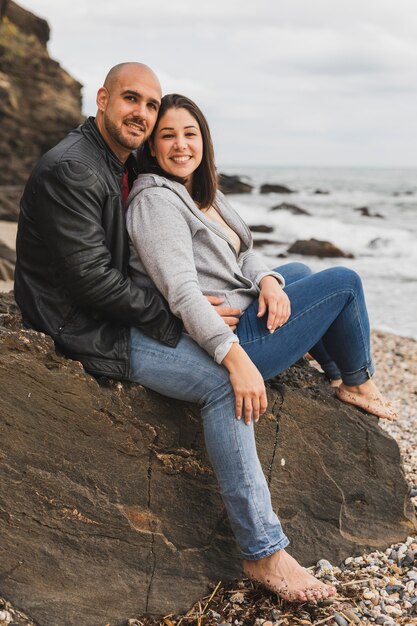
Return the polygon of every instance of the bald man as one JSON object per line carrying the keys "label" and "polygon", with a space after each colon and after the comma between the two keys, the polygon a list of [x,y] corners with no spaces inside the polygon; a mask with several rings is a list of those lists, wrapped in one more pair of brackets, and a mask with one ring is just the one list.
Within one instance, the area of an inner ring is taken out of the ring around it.
{"label": "bald man", "polygon": [[66,356],[81,361],[87,371],[95,375],[103,375],[119,379],[128,379],[130,375],[130,327],[136,327],[168,346],[175,346],[181,333],[181,322],[171,314],[166,303],[157,291],[136,287],[128,277],[128,241],[125,226],[124,205],[130,186],[137,174],[132,150],[138,148],[150,134],[156,121],[161,97],[161,88],[157,78],[150,68],[140,63],[124,63],[111,69],[97,95],[97,114],[95,119],[91,117],[42,157],[29,178],[22,198],[17,240],[17,258],[15,280],[15,296],[26,326],[47,333]]}
{"label": "bald man", "polygon": [[326,598],[336,592],[315,579],[285,552],[288,541],[272,508],[269,491],[257,456],[253,428],[236,419],[235,399],[228,372],[182,332],[182,322],[173,316],[159,291],[136,286],[128,276],[129,251],[124,208],[129,189],[137,173],[132,151],[140,146],[150,134],[156,122],[161,98],[161,89],[157,77],[147,66],[137,63],[125,63],[112,68],[97,95],[97,115],[88,119],[42,157],[29,178],[21,202],[17,242],[17,260],[15,276],[15,296],[26,326],[50,335],[63,354],[80,362],[92,374],[136,381],[169,396],[198,403],[201,408],[207,449],[217,477],[233,531],[246,564],[244,571],[287,599],[303,601]]}

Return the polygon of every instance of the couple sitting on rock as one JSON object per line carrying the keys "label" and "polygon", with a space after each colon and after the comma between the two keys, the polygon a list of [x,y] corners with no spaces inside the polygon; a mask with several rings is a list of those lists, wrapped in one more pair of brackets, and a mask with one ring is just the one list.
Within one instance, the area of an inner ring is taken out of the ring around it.
{"label": "couple sitting on rock", "polygon": [[233,532],[242,554],[244,574],[292,601],[319,601],[335,594],[335,589],[315,579],[286,552],[288,540],[272,507],[268,487],[255,449],[254,424],[268,408],[264,380],[275,377],[308,351],[318,360],[329,379],[339,381],[337,396],[382,418],[395,419],[395,412],[374,386],[368,317],[360,278],[351,270],[338,266],[313,274],[303,263],[289,263],[271,271],[253,251],[250,230],[219,191],[210,132],[204,115],[192,100],[173,93],[162,98],[159,80],[149,68],[139,63],[124,63],[111,69],[97,95],[98,112],[43,156],[31,175],[22,198],[17,243],[15,295],[26,326],[51,335],[65,356],[81,361],[88,373],[137,382],[167,396],[200,404],[206,444]]}

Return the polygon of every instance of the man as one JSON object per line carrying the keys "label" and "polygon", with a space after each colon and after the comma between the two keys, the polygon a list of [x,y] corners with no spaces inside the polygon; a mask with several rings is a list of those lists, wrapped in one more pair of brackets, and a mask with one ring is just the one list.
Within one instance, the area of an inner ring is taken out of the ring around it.
{"label": "man", "polygon": [[[290,599],[303,601],[325,598],[335,592],[311,576],[286,553],[287,539],[271,506],[269,491],[257,456],[250,411],[251,380],[244,390],[245,422],[236,420],[235,399],[228,375],[233,376],[233,362],[226,368],[217,364],[182,331],[181,322],[173,316],[159,292],[136,287],[128,277],[128,244],[123,207],[136,172],[131,152],[145,141],[155,125],[161,98],[161,90],[157,77],[148,67],[138,63],[125,63],[111,69],[102,88],[98,89],[96,118],[90,118],[42,157],[29,179],[22,198],[18,232],[15,295],[26,325],[49,334],[64,354],[83,363],[85,369],[93,374],[139,382],[168,396],[197,403],[201,406],[207,449],[216,474],[234,533],[245,560],[244,567],[247,574]],[[235,310],[219,311],[232,326],[237,322]]]}

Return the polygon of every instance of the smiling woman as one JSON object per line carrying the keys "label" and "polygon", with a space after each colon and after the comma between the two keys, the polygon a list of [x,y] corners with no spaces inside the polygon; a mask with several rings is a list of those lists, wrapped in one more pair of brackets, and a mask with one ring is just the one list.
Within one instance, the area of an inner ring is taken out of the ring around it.
{"label": "smiling woman", "polygon": [[[357,274],[346,268],[332,268],[314,274],[302,263],[290,263],[271,271],[254,252],[250,230],[218,189],[211,138],[205,117],[195,103],[183,96],[172,94],[163,98],[154,132],[139,153],[139,175],[132,188],[128,201],[127,226],[131,241],[131,273],[133,281],[142,287],[156,287],[168,301],[170,308],[183,322],[185,332],[174,350],[159,344],[132,327],[132,379],[165,395],[198,403],[201,407],[207,450],[216,474],[234,533],[243,555],[245,573],[287,599],[302,601],[324,599],[334,594],[336,589],[322,584],[308,573],[285,551],[288,541],[272,508],[269,491],[257,457],[252,425],[268,407],[263,379],[270,379],[294,363],[308,351],[319,361],[329,378],[338,379],[338,398],[388,419],[395,419],[395,411],[381,396],[371,379],[373,367],[370,349],[369,324],[361,281]],[[212,307],[214,297],[223,301],[239,319],[227,320]],[[229,402],[232,388],[235,402]]]}
{"label": "smiling woman", "polygon": [[203,152],[203,140],[199,125],[194,118],[186,109],[169,109],[164,116],[164,124],[159,126],[151,143],[151,154],[158,162],[161,168],[166,172],[175,176],[185,178],[187,191],[191,192],[192,188],[193,173],[199,166],[202,160]]}

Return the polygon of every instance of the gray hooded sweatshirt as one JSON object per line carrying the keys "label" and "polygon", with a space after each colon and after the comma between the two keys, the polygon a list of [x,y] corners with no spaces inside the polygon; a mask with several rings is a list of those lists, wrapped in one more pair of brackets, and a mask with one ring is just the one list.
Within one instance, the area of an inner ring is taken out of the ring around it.
{"label": "gray hooded sweatshirt", "polygon": [[208,219],[196,205],[184,185],[153,174],[142,174],[136,180],[128,198],[127,227],[130,238],[130,259],[132,280],[140,286],[156,286],[167,300],[173,313],[182,319],[186,332],[220,364],[234,342],[239,340],[204,296],[213,295],[224,298],[224,305],[245,310],[259,294],[259,282],[265,275],[274,275],[283,287],[285,283],[281,275],[271,271],[253,251],[252,237],[249,229],[219,190],[216,195],[215,207],[226,223],[234,230],[241,240],[239,255],[221,225]]}

